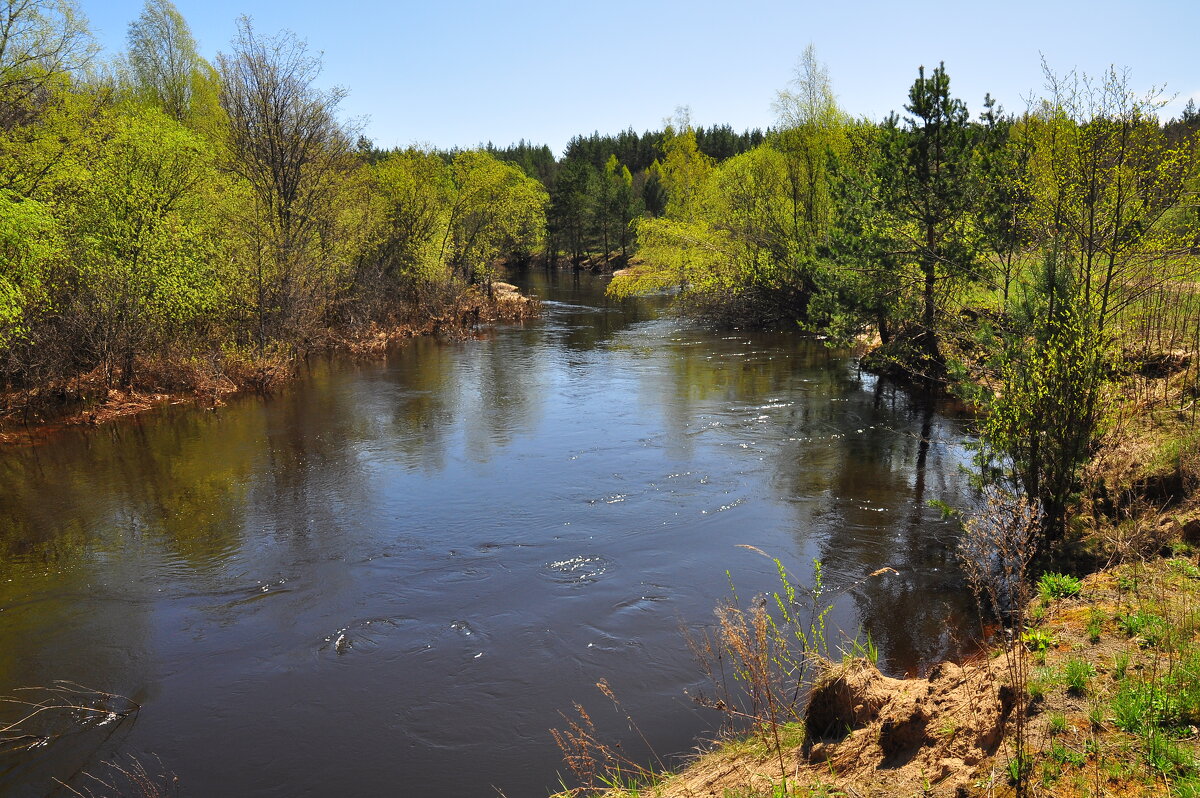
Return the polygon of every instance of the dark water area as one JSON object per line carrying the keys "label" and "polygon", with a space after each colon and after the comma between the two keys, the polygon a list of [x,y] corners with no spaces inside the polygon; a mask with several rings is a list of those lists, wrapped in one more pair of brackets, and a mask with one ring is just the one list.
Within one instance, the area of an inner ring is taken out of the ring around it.
{"label": "dark water area", "polygon": [[[774,564],[742,544],[779,557],[804,581],[818,557],[836,597],[830,628],[871,633],[889,674],[912,672],[960,651],[970,634],[971,603],[953,559],[955,531],[927,501],[969,504],[965,420],[860,372],[850,357],[794,335],[706,331],[663,314],[665,299],[608,302],[602,278],[532,272],[520,281],[546,301],[544,318],[458,342],[417,339],[380,362],[314,362],[304,378],[273,398],[241,397],[215,412],[180,406],[92,430],[65,431],[38,445],[0,450],[0,695],[65,679],[130,698],[142,706],[130,719],[87,716],[47,742],[17,753],[0,743],[0,795],[69,795],[53,780],[103,772],[102,760],[147,762],[178,775],[183,796],[317,796],[332,795],[539,796],[557,787],[562,762],[549,732],[575,700],[588,705],[601,730],[634,746],[634,734],[593,685],[606,678],[660,755],[685,751],[718,721],[683,694],[703,684],[678,627],[706,623],[733,581],[742,597],[777,587]],[[0,705],[0,727],[20,716],[14,705]],[[884,566],[898,572],[862,580]]]}

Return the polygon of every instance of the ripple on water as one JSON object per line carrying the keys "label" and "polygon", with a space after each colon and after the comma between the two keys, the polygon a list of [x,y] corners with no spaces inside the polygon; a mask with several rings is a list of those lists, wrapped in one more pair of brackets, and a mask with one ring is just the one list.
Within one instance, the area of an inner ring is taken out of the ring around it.
{"label": "ripple on water", "polygon": [[572,557],[547,563],[542,567],[542,573],[554,581],[561,584],[589,584],[595,582],[605,575],[612,567],[611,561],[600,555],[579,555]]}
{"label": "ripple on water", "polygon": [[388,631],[400,627],[401,623],[412,619],[404,618],[371,618],[358,620],[340,628],[331,634],[323,638],[319,650],[323,652],[331,652],[340,656],[348,653],[352,650],[363,651],[377,648]]}

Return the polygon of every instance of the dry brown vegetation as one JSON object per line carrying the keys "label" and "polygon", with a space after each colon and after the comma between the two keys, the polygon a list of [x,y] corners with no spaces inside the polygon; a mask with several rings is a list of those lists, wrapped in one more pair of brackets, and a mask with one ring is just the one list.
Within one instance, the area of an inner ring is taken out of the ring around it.
{"label": "dry brown vegetation", "polygon": [[539,315],[540,301],[523,295],[510,283],[492,282],[490,298],[483,285],[465,290],[449,286],[415,304],[403,305],[383,323],[373,320],[356,327],[326,330],[310,342],[307,352],[290,347],[269,347],[261,352],[234,348],[207,359],[188,355],[139,356],[136,360],[136,379],[129,385],[115,387],[103,368],[29,389],[0,394],[0,445],[33,442],[64,426],[98,425],[165,405],[189,402],[208,407],[220,406],[226,396],[245,391],[269,393],[294,378],[299,360],[310,352],[345,352],[357,357],[378,357],[410,338],[427,334],[460,339],[474,334],[482,324],[526,321]]}

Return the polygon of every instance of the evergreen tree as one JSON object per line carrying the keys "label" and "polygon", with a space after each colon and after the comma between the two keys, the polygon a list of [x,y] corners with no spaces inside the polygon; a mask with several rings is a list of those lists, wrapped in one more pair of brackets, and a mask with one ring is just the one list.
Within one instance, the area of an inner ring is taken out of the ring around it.
{"label": "evergreen tree", "polygon": [[971,213],[975,205],[977,184],[972,175],[973,134],[965,102],[950,95],[950,80],[942,63],[927,77],[922,66],[917,79],[911,87],[903,125],[893,113],[883,125],[883,157],[880,180],[884,208],[891,218],[899,239],[905,241],[906,255],[919,271],[920,291],[920,314],[915,342],[921,370],[929,379],[941,379],[946,365],[938,342],[938,289],[963,277],[972,269],[975,254],[971,234]]}

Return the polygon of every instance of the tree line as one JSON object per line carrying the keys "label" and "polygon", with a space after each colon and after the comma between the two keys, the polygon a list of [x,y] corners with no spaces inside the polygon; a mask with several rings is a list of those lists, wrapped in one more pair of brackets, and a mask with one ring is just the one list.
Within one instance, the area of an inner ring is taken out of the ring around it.
{"label": "tree line", "polygon": [[[522,141],[502,148],[490,142],[478,148],[501,160],[519,166],[526,175],[541,182],[549,197],[544,254],[548,263],[609,268],[624,266],[634,252],[634,228],[638,218],[661,216],[668,200],[661,176],[666,140],[675,126],[674,122],[662,130],[638,132],[630,128],[616,134],[577,135],[568,142],[561,157],[556,157],[548,145]],[[692,127],[686,121],[700,151],[718,163],[761,145],[767,137],[761,129],[748,129],[738,134],[729,124]],[[397,150],[379,150],[365,138],[361,143],[369,160],[378,160]],[[460,150],[437,150],[438,155],[449,163]],[[680,119],[686,120],[686,109],[680,109]]]}
{"label": "tree line", "polygon": [[290,32],[264,35],[244,16],[228,49],[210,63],[200,56],[186,22],[169,0],[150,0],[129,27],[127,52],[105,64],[78,8],[69,0],[3,0],[0,4],[0,389],[37,389],[87,375],[107,387],[160,382],[231,371],[237,364],[282,360],[374,325],[435,314],[474,284],[488,285],[501,256],[527,257],[544,242],[546,191],[517,166],[484,150],[457,153],[450,159],[413,149],[370,158],[338,111],[344,90],[318,88],[321,60]]}

